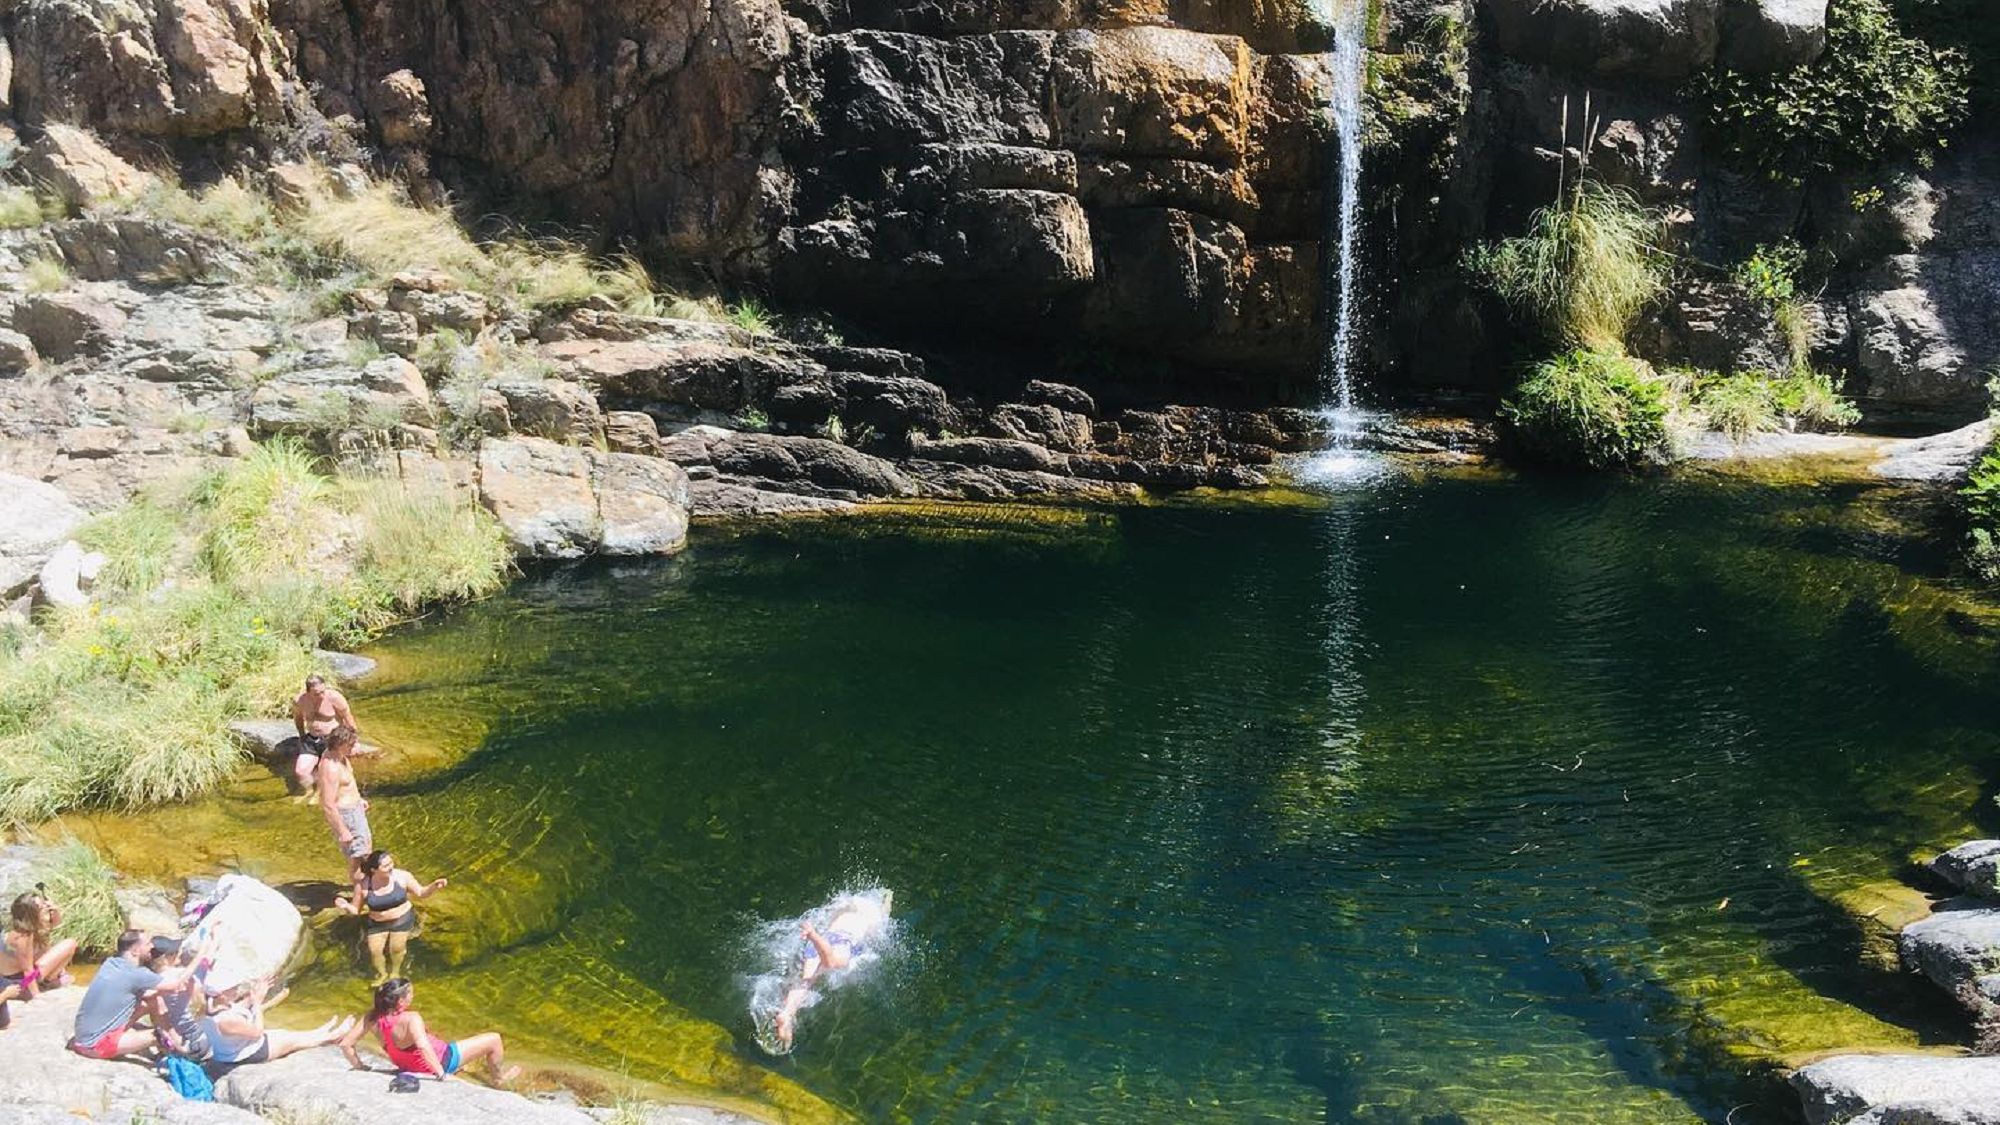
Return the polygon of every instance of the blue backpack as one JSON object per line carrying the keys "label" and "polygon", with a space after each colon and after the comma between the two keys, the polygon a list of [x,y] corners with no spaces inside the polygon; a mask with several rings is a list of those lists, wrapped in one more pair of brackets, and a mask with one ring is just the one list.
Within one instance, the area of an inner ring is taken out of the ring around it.
{"label": "blue backpack", "polygon": [[165,1058],[160,1065],[162,1076],[184,1099],[202,1102],[214,1102],[214,1085],[201,1065],[181,1056],[176,1055]]}

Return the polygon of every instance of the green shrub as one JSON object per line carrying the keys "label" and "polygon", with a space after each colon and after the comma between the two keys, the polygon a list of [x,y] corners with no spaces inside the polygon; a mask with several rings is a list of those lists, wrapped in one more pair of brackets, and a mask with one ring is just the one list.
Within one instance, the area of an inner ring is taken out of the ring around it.
{"label": "green shrub", "polygon": [[1773,395],[1771,381],[1758,374],[1740,373],[1697,380],[1695,402],[1708,427],[1737,440],[1759,433],[1777,431],[1780,427],[1779,412]]}
{"label": "green shrub", "polygon": [[1789,376],[1771,381],[1773,400],[1781,415],[1791,420],[1800,428],[1810,430],[1843,430],[1861,420],[1860,409],[1841,394],[1840,386],[1832,375],[1801,365]]}
{"label": "green shrub", "polygon": [[1834,0],[1829,9],[1827,47],[1815,62],[1776,74],[1745,74],[1719,67],[1698,77],[1694,90],[1719,149],[1741,163],[1781,179],[1796,181],[1809,173],[1849,170],[1904,156],[1926,157],[1946,145],[1949,134],[1969,115],[1970,68],[1966,55],[1954,49],[1941,49],[1906,33],[1888,0]]}
{"label": "green shrub", "polygon": [[311,529],[323,521],[318,508],[328,495],[328,483],[316,470],[313,456],[302,443],[290,438],[281,438],[262,444],[226,475],[215,479],[213,491],[204,496],[211,510],[200,548],[207,568],[217,580],[260,577],[275,571],[303,570],[317,548]]}
{"label": "green shrub", "polygon": [[1618,350],[1635,315],[1665,289],[1668,262],[1657,246],[1660,219],[1624,190],[1581,178],[1563,198],[1531,216],[1528,233],[1476,251],[1468,262],[1517,312],[1531,320],[1546,336],[1562,345],[1597,350]]}
{"label": "green shrub", "polygon": [[728,308],[728,320],[738,328],[754,334],[769,334],[773,328],[773,315],[769,308],[753,297],[745,297]]}
{"label": "green shrub", "polygon": [[1502,414],[1526,452],[1551,463],[1595,469],[1635,465],[1664,458],[1670,445],[1667,420],[1674,401],[1669,385],[1641,360],[1608,352],[1576,349],[1536,364],[1502,406]]}
{"label": "green shrub", "polygon": [[98,853],[88,845],[72,838],[57,847],[33,872],[33,880],[44,884],[46,894],[62,911],[63,919],[54,936],[57,940],[74,937],[84,955],[100,956],[112,952],[124,925],[123,911],[116,897],[116,876]]}
{"label": "green shrub", "polygon": [[60,206],[45,199],[31,188],[15,185],[0,186],[0,229],[15,229],[38,226],[60,215]]}
{"label": "green shrub", "polygon": [[1996,441],[1971,470],[1960,494],[1969,525],[1968,558],[1973,570],[1987,582],[2000,582],[2000,441]]}

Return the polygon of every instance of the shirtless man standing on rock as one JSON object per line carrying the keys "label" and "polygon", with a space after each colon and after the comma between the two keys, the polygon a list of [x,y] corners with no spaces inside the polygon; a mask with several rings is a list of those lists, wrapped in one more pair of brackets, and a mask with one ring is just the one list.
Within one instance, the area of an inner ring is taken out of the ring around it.
{"label": "shirtless man standing on rock", "polygon": [[366,813],[368,802],[361,797],[349,760],[359,738],[353,727],[343,725],[335,728],[326,736],[323,754],[317,766],[316,779],[320,805],[347,864],[349,884],[359,887],[362,879],[361,862],[375,849]]}
{"label": "shirtless man standing on rock", "polygon": [[327,739],[336,728],[356,726],[347,700],[341,692],[326,685],[322,677],[314,673],[304,681],[304,691],[294,700],[293,715],[301,746],[294,765],[295,775],[303,791],[302,801],[312,799],[317,768],[327,746]]}

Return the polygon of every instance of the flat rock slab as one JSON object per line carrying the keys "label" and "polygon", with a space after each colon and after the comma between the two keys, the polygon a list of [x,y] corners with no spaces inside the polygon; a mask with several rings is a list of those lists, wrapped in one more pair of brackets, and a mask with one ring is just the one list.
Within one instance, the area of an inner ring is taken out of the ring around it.
{"label": "flat rock slab", "polygon": [[[296,756],[301,748],[294,724],[290,720],[268,719],[264,720],[241,720],[230,723],[229,728],[248,752],[261,759],[274,760]],[[364,741],[357,743],[355,752],[360,755],[379,753],[380,747]]]}
{"label": "flat rock slab", "polygon": [[156,1121],[184,1125],[253,1125],[262,1119],[240,1108],[186,1102],[144,1064],[83,1059],[65,1049],[85,988],[74,986],[49,992],[31,1003],[13,1003],[13,1027],[1,1037],[7,1064],[0,1067],[0,1120],[43,1121]]}
{"label": "flat rock slab", "polygon": [[1976,899],[1962,898],[1946,902],[1931,916],[1904,928],[1899,945],[1903,963],[1913,971],[1920,971],[1955,997],[1961,995],[1969,985],[1989,999],[2000,1003],[2000,909]]}
{"label": "flat rock slab", "polygon": [[1998,423],[1990,417],[1950,432],[1889,444],[1884,456],[1871,467],[1877,476],[1893,480],[1948,484],[1957,482],[1994,442]]}
{"label": "flat rock slab", "polygon": [[1977,840],[1962,844],[1937,856],[1926,865],[1930,870],[1962,892],[1989,898],[2000,898],[2000,840]]}
{"label": "flat rock slab", "polygon": [[354,654],[316,649],[313,654],[316,659],[328,668],[336,679],[343,682],[349,682],[360,679],[372,673],[378,665],[374,659]]}
{"label": "flat rock slab", "polygon": [[1862,1120],[1874,1125],[1929,1123],[1964,1125],[2000,1120],[2000,1058],[1946,1058],[1900,1055],[1847,1055],[1816,1062],[1793,1073],[1790,1082],[1801,1098],[1808,1125],[1841,1125]]}

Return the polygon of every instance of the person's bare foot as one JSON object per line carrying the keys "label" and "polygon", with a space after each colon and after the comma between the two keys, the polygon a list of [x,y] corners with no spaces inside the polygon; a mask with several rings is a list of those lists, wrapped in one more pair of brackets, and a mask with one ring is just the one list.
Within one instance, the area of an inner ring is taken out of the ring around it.
{"label": "person's bare foot", "polygon": [[775,1020],[775,1029],[778,1042],[787,1049],[792,1045],[794,1032],[794,1019],[789,1013],[779,1012]]}

